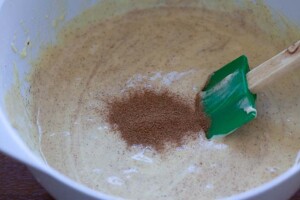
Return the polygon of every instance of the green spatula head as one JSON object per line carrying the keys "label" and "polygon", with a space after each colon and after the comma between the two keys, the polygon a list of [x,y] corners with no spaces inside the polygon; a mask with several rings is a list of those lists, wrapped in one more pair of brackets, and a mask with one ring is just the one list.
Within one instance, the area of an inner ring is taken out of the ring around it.
{"label": "green spatula head", "polygon": [[241,56],[212,74],[201,92],[201,102],[205,112],[211,121],[210,127],[205,136],[209,139],[216,137],[225,136],[233,132],[238,128],[255,118],[257,114],[255,103],[256,95],[251,93],[248,87],[246,75],[249,70],[248,60],[246,56]]}

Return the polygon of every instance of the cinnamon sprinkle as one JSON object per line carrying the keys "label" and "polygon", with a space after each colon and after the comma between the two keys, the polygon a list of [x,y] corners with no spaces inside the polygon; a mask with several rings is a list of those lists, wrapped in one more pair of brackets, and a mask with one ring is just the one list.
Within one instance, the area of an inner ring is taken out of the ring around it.
{"label": "cinnamon sprinkle", "polygon": [[108,122],[112,126],[114,131],[120,133],[121,138],[126,142],[128,146],[137,145],[149,146],[158,151],[163,151],[167,144],[175,145],[176,147],[182,145],[185,137],[189,137],[196,138],[201,130],[207,131],[209,125],[209,121],[202,111],[200,104],[199,94],[195,97],[195,108],[189,104],[190,100],[185,99],[167,90],[165,90],[158,92],[148,89],[133,89],[120,98],[111,98],[107,105],[108,112],[106,117]]}

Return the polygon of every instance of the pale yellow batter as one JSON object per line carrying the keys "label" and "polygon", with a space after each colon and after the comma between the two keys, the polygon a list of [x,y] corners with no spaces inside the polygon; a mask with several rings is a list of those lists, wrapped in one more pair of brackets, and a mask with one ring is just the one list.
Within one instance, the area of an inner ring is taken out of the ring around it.
{"label": "pale yellow batter", "polygon": [[197,140],[188,140],[184,146],[176,149],[170,149],[163,155],[157,154],[149,148],[137,146],[129,150],[117,134],[111,132],[103,117],[97,110],[103,108],[103,97],[116,96],[132,87],[141,86],[145,87],[162,86],[186,96],[190,96],[192,102],[194,95],[204,83],[210,73],[243,54],[247,55],[253,67],[274,55],[293,42],[293,37],[287,36],[286,40],[271,37],[257,26],[247,24],[246,19],[248,11],[236,13],[231,15],[200,8],[180,8],[173,5],[157,8],[136,10],[101,21],[96,21],[77,29],[68,29],[60,34],[60,43],[45,49],[35,67],[30,78],[31,85],[32,112],[39,130],[43,132],[41,149],[49,165],[77,181],[99,191],[129,199],[212,199],[229,196],[257,186],[279,175],[293,165],[296,155],[300,148],[300,98],[299,94],[300,80],[300,67],[259,95],[257,100],[258,118],[224,139],[216,141],[208,141],[201,132]]}

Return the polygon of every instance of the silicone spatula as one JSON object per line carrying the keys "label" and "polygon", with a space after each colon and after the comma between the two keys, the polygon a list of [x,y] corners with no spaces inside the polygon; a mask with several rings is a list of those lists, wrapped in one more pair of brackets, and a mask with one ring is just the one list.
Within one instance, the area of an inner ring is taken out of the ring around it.
{"label": "silicone spatula", "polygon": [[205,136],[209,139],[216,137],[225,136],[233,132],[240,127],[254,119],[257,115],[256,104],[255,106],[256,94],[263,90],[268,85],[276,81],[280,81],[279,77],[285,74],[285,73],[294,69],[294,67],[300,67],[300,40],[282,52],[261,64],[250,71],[247,57],[243,55],[216,71],[211,75],[200,93],[202,106],[204,111],[211,121],[210,127]]}

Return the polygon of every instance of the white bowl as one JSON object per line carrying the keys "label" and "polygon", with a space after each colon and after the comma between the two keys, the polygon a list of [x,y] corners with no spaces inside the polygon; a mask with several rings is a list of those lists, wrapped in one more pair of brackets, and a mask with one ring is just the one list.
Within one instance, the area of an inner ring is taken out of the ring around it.
{"label": "white bowl", "polygon": [[[17,132],[13,127],[5,108],[5,96],[13,84],[16,74],[20,80],[25,79],[26,75],[31,69],[30,61],[34,60],[38,55],[40,47],[55,41],[55,35],[65,23],[98,1],[94,0],[87,1],[75,0],[54,1],[48,0],[41,1],[35,0],[0,0],[0,105],[0,151],[26,164],[40,183],[57,199],[118,199],[115,197],[95,191],[75,182],[44,163],[38,150],[31,146],[30,137],[22,135],[22,131]],[[292,168],[273,180],[249,191],[227,198],[230,199],[276,199],[280,200],[289,198],[292,194],[296,192],[300,185],[300,166],[297,162]],[[265,3],[274,10],[283,14],[297,25],[300,26],[300,1],[294,0],[281,1],[279,0],[266,0]],[[21,87],[23,98],[26,99],[26,90],[29,86],[26,82],[22,82]],[[28,50],[25,43],[29,38],[33,43],[32,47]],[[23,57],[15,53],[16,49],[20,51],[25,47]],[[56,21],[60,18],[66,18],[62,21]],[[26,127],[26,118],[23,121]]]}

